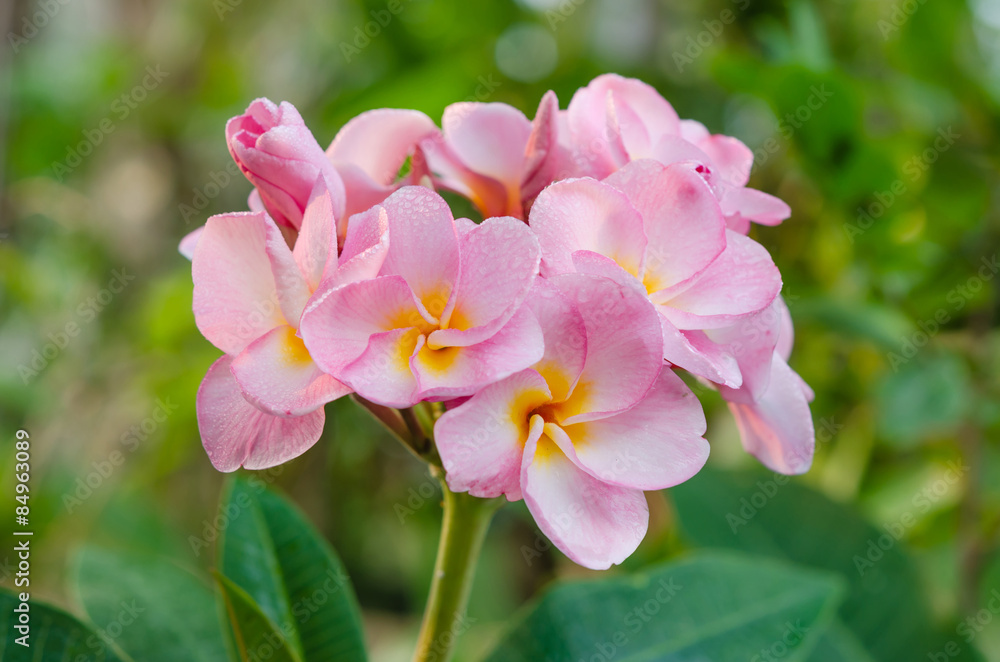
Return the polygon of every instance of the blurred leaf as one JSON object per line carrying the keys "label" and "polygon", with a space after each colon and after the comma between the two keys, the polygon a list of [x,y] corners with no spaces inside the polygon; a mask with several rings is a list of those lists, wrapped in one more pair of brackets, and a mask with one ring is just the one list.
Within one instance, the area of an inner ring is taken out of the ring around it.
{"label": "blurred leaf", "polygon": [[823,633],[816,645],[811,655],[807,658],[808,662],[875,662],[852,633],[839,619],[834,619],[833,623]]}
{"label": "blurred leaf", "polygon": [[219,567],[226,578],[245,591],[272,623],[288,635],[290,646],[306,661],[340,660],[347,662],[366,659],[360,613],[348,576],[335,552],[299,511],[282,497],[268,490],[259,479],[236,478],[231,482],[223,500],[221,516],[228,518],[228,524],[219,547]]}
{"label": "blurred leaf", "polygon": [[238,662],[247,662],[266,659],[276,662],[298,662],[302,659],[295,651],[290,642],[245,591],[221,574],[217,574],[216,577],[224,604],[227,617],[235,639],[237,650],[234,660]]}
{"label": "blurred leaf", "polygon": [[82,660],[89,662],[129,662],[128,658],[116,654],[91,628],[65,612],[49,605],[33,601],[29,602],[30,624],[29,647],[22,646],[15,641],[23,635],[14,628],[18,623],[18,614],[13,610],[21,604],[17,595],[5,589],[0,589],[0,613],[4,614],[0,627],[0,659],[10,662],[58,662]]}
{"label": "blurred leaf", "polygon": [[932,436],[950,433],[962,421],[968,411],[972,396],[967,367],[955,356],[936,356],[923,359],[909,360],[899,365],[897,371],[889,374],[878,389],[879,405],[879,429],[884,436],[898,446],[913,446]]}
{"label": "blurred leaf", "polygon": [[227,654],[217,613],[215,599],[209,587],[196,576],[172,563],[153,556],[118,552],[86,546],[78,555],[73,573],[77,594],[91,621],[134,658],[143,662],[175,662],[179,660],[194,662],[217,662],[226,658]]}
{"label": "blurred leaf", "polygon": [[[849,508],[833,502],[817,492],[793,482],[788,477],[757,472],[721,472],[704,469],[697,477],[671,490],[684,532],[699,545],[758,553],[837,573],[847,582],[850,590],[840,610],[841,620],[876,660],[923,660],[928,651],[939,649],[943,638],[935,634],[921,593],[918,573],[898,538],[889,530],[877,530]],[[970,649],[954,660],[978,660]]]}
{"label": "blurred leaf", "polygon": [[783,650],[790,660],[803,659],[832,617],[842,593],[838,582],[829,576],[778,563],[730,554],[712,553],[657,567],[645,573],[591,582],[566,583],[555,587],[534,604],[488,657],[487,662],[590,659],[596,653],[603,659],[615,658],[622,662],[745,659],[760,650]]}

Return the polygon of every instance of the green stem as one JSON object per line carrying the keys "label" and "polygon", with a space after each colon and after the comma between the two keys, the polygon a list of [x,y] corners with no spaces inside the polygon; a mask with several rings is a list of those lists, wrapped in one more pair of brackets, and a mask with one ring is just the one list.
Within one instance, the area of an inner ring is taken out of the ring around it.
{"label": "green stem", "polygon": [[457,639],[468,627],[465,618],[465,611],[479,554],[493,514],[504,502],[504,498],[486,499],[474,497],[466,493],[454,493],[449,490],[439,469],[431,467],[432,472],[442,484],[444,509],[443,522],[430,594],[424,615],[417,648],[412,662],[449,662]]}

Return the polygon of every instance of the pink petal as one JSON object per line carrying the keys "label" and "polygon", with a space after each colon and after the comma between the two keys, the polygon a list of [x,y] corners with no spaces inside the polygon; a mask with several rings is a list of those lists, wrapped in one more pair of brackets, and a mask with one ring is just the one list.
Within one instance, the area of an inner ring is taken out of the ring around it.
{"label": "pink petal", "polygon": [[559,402],[568,398],[583,371],[587,354],[587,330],[582,316],[574,303],[555,286],[543,279],[538,279],[527,303],[542,329],[544,340],[544,356],[532,368],[545,379],[554,401]]}
{"label": "pink petal", "polygon": [[182,239],[178,247],[179,252],[185,257],[192,261],[195,248],[204,229],[204,225],[185,235]]}
{"label": "pink petal", "polygon": [[781,297],[777,295],[771,305],[759,312],[743,318],[732,326],[706,331],[707,337],[725,349],[738,363],[742,377],[741,392],[745,392],[751,399],[756,400],[767,390],[772,370],[772,355],[781,336],[787,312]]}
{"label": "pink petal", "polygon": [[629,408],[640,400],[653,384],[662,364],[663,342],[659,316],[654,307],[640,292],[606,278],[581,274],[564,274],[549,280],[577,306],[583,318],[587,333],[587,355],[584,368],[569,399],[555,407],[561,423],[568,424],[600,417]]}
{"label": "pink petal", "polygon": [[299,235],[294,245],[293,256],[306,280],[310,292],[315,291],[324,277],[336,269],[338,245],[337,234],[337,220],[334,214],[334,204],[331,193],[325,179],[320,177],[317,181],[304,213]]}
{"label": "pink petal", "polygon": [[722,209],[727,216],[736,214],[760,224],[772,226],[780,224],[784,220],[790,217],[791,209],[784,201],[772,195],[750,188],[728,188],[721,201]]}
{"label": "pink petal", "polygon": [[300,332],[310,354],[323,371],[344,381],[340,373],[365,352],[373,335],[396,329],[406,329],[427,324],[418,310],[412,293],[404,280],[397,275],[356,282],[341,286],[330,287],[325,283],[316,293],[302,316]]}
{"label": "pink petal", "polygon": [[486,103],[462,102],[448,106],[445,110],[442,121],[443,133],[446,141],[463,164],[473,172],[489,177],[499,182],[518,197],[526,163],[526,147],[532,131],[531,122],[518,110],[504,103]]}
{"label": "pink petal", "polygon": [[323,430],[325,414],[322,408],[300,417],[290,418],[274,416],[257,409],[244,398],[230,370],[231,357],[223,356],[212,365],[199,388],[197,399],[197,412],[200,435],[204,446],[213,466],[224,472],[234,471],[241,466],[255,470],[276,466],[301,455],[317,441]]}
{"label": "pink petal", "polygon": [[[760,399],[754,403],[729,402],[729,407],[735,417],[744,448],[770,469],[786,474],[802,474],[811,466],[815,444],[815,432],[808,404],[807,393],[798,377],[776,352],[773,358],[769,387]],[[728,389],[723,388],[719,390],[728,401],[732,394]]]}
{"label": "pink petal", "polygon": [[234,355],[239,353],[251,342],[273,328],[288,323],[283,313],[273,267],[278,264],[280,271],[294,281],[296,266],[274,223],[262,213],[238,213],[211,217],[206,224],[193,255],[192,274],[194,283],[193,310],[198,328],[207,339],[224,352]]}
{"label": "pink petal", "polygon": [[[346,212],[348,216],[364,211],[381,202],[398,187],[397,176],[408,157],[413,157],[421,140],[440,135],[432,120],[418,110],[376,109],[361,114],[349,121],[337,134],[326,153],[344,180],[347,198]],[[417,183],[416,178],[406,177],[407,183]]]}
{"label": "pink petal", "polygon": [[639,275],[646,242],[642,218],[623,193],[608,185],[589,178],[560,181],[553,184],[540,193],[531,210],[529,224],[538,236],[542,249],[545,274],[573,272],[572,254],[580,250],[591,251],[609,257],[631,274]]}
{"label": "pink petal", "polygon": [[727,345],[715,343],[701,330],[679,331],[669,320],[661,316],[661,323],[664,341],[664,358],[672,364],[684,369],[697,376],[735,388],[740,386],[743,380],[737,360]]}
{"label": "pink petal", "polygon": [[674,486],[689,479],[703,467],[709,455],[709,445],[703,437],[706,429],[706,420],[699,401],[681,379],[666,367],[646,397],[632,408],[609,417],[593,421],[564,426],[563,430],[572,444],[572,450],[580,467],[603,482],[643,490],[656,490]]}
{"label": "pink petal", "polygon": [[736,138],[720,134],[716,134],[709,137],[697,145],[711,158],[711,165],[715,167],[729,186],[740,187],[746,184],[750,176],[754,157],[752,152],[746,145]]}
{"label": "pink petal", "polygon": [[566,457],[553,440],[540,433],[540,417],[534,417],[531,434],[525,446],[521,471],[521,485],[526,505],[541,530],[561,551],[578,564],[593,569],[606,569],[623,561],[634,552],[645,535],[648,525],[648,507],[642,491],[606,484],[581,470]]}
{"label": "pink petal", "polygon": [[450,144],[439,138],[430,138],[422,141],[420,145],[420,152],[426,160],[435,187],[453,191],[469,199],[476,207],[484,218],[507,215],[521,216],[522,210],[518,195],[512,198],[513,189],[509,189],[502,183],[488,176],[476,173],[463,163],[461,159]]}
{"label": "pink petal", "polygon": [[761,310],[769,306],[781,289],[781,276],[766,249],[752,239],[731,231],[727,231],[727,244],[724,252],[706,269],[690,280],[672,289],[654,293],[651,298],[654,302],[665,304],[659,309],[679,329],[698,329],[717,328],[730,325],[741,317]]}
{"label": "pink petal", "polygon": [[232,363],[232,372],[243,392],[244,397],[257,407],[273,415],[289,417],[304,415],[350,392],[349,388],[322,372],[312,360],[302,341],[291,326],[286,325],[275,328],[249,345]]}
{"label": "pink petal", "polygon": [[371,401],[388,407],[405,408],[415,404],[421,399],[417,395],[417,382],[410,368],[410,359],[423,345],[423,338],[415,328],[400,328],[372,335],[364,352],[353,362],[338,373],[339,378],[351,387],[361,396]]}
{"label": "pink petal", "polygon": [[564,167],[563,161],[568,157],[559,140],[559,112],[558,100],[554,92],[550,90],[542,98],[532,124],[532,131],[526,147],[526,160],[521,186],[521,196],[524,203],[528,206],[545,187],[557,179],[560,172]]}
{"label": "pink petal", "polygon": [[492,335],[507,322],[525,299],[538,273],[540,260],[540,249],[535,234],[522,222],[511,217],[489,218],[463,235],[460,240],[460,255],[461,269],[451,312],[442,316],[448,327],[432,333],[428,340],[432,346],[445,346],[468,345],[481,341]]}
{"label": "pink petal", "polygon": [[[470,395],[486,385],[532,366],[542,358],[544,350],[544,340],[541,328],[532,313],[527,308],[521,307],[498,332],[483,341],[465,346],[431,348],[430,340],[417,351],[410,362],[413,373],[417,376],[420,399],[426,399]],[[433,332],[429,338],[434,338],[437,332]]]}
{"label": "pink petal", "polygon": [[642,216],[648,241],[644,269],[643,280],[648,291],[652,292],[683,282],[706,268],[722,253],[726,246],[725,221],[714,195],[701,176],[682,164],[666,166],[649,160],[630,163],[604,181],[623,192]]}
{"label": "pink petal", "polygon": [[523,446],[528,437],[530,412],[551,400],[544,379],[534,370],[525,370],[484,388],[462,405],[448,411],[436,422],[434,430],[437,447],[447,474],[448,485],[453,491],[466,492],[478,497],[489,498],[504,494],[511,502],[522,498],[520,479]]}
{"label": "pink petal", "polygon": [[389,232],[389,248],[381,271],[381,275],[400,275],[433,316],[438,317],[443,314],[454,289],[459,275],[459,244],[450,208],[440,195],[423,187],[412,186],[402,188],[390,196],[382,206],[386,209]]}

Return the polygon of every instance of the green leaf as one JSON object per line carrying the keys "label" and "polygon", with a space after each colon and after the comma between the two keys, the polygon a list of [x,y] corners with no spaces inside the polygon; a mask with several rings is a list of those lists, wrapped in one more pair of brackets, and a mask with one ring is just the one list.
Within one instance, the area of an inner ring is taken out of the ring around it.
{"label": "green leaf", "polygon": [[217,573],[216,577],[224,603],[229,626],[231,627],[237,651],[236,661],[247,662],[265,659],[275,662],[301,662],[301,658],[295,651],[290,642],[246,592],[223,575]]}
{"label": "green leaf", "polygon": [[[896,521],[884,529],[876,529],[848,507],[835,503],[785,476],[755,472],[723,472],[704,470],[696,478],[670,490],[683,528],[691,540],[704,547],[725,548],[761,554],[836,573],[846,580],[849,592],[839,612],[840,619],[875,660],[920,660],[944,644],[944,636],[935,632],[920,587],[920,580],[913,562],[893,533],[906,528]],[[950,662],[979,659],[970,647]]]}
{"label": "green leaf", "polygon": [[335,660],[346,662],[363,662],[366,658],[360,612],[348,576],[335,552],[301,513],[284,498],[267,489],[259,479],[236,478],[230,484],[221,509],[228,522],[219,547],[219,568],[224,575],[247,593],[271,622],[288,635],[289,642],[300,658],[308,662]]}
{"label": "green leaf", "polygon": [[91,621],[119,646],[137,660],[144,662],[174,662],[181,660],[192,662],[217,662],[227,657],[213,593],[208,585],[190,572],[169,561],[150,555],[118,552],[86,546],[77,556],[73,574],[79,599]]}
{"label": "green leaf", "polygon": [[862,645],[844,624],[839,619],[835,619],[822,635],[811,655],[807,658],[808,662],[875,662]]}
{"label": "green leaf", "polygon": [[33,601],[29,601],[30,630],[28,642],[31,647],[24,647],[15,641],[24,635],[14,628],[18,623],[18,614],[12,611],[21,604],[17,595],[4,589],[0,589],[0,658],[6,662],[56,662],[83,660],[90,662],[130,662],[127,657],[119,655],[89,627],[65,612],[50,605]]}
{"label": "green leaf", "polygon": [[698,660],[724,661],[751,658],[765,650],[778,651],[784,660],[803,660],[832,617],[842,593],[838,582],[830,576],[782,564],[739,555],[712,553],[660,566],[643,573],[594,581],[561,584],[543,596],[528,610],[486,661],[491,662],[542,660],[614,659],[618,662],[662,662]]}

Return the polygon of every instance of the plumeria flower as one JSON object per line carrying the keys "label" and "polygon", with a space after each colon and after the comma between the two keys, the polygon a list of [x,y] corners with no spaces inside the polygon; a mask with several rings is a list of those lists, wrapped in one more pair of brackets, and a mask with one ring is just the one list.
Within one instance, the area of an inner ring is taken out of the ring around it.
{"label": "plumeria flower", "polygon": [[[364,211],[381,202],[402,186],[422,184],[429,175],[423,154],[418,147],[422,140],[440,137],[440,132],[432,120],[423,113],[414,110],[376,109],[361,114],[349,121],[337,134],[326,153],[343,180],[346,192],[345,218]],[[409,171],[400,175],[409,160]]]}
{"label": "plumeria flower", "polygon": [[226,126],[226,137],[230,152],[244,174],[256,188],[263,206],[278,225],[298,229],[317,178],[324,176],[329,185],[333,207],[338,219],[346,223],[343,182],[295,108],[288,101],[277,105],[264,97],[251,102],[245,113],[229,120]]}
{"label": "plumeria flower", "polygon": [[545,353],[533,366],[485,388],[437,420],[435,435],[450,489],[482,497],[506,496],[511,502],[522,498],[542,531],[572,560],[589,568],[602,569],[627,559],[645,535],[649,515],[643,491],[667,488],[691,478],[705,463],[710,448],[702,436],[707,425],[697,398],[671,370],[661,367],[662,342],[658,314],[642,293],[605,277],[568,274],[538,281],[529,302],[544,331]]}
{"label": "plumeria flower", "polygon": [[738,139],[723,135],[712,135],[698,122],[680,119],[671,105],[653,88],[645,83],[613,74],[596,77],[587,87],[578,90],[570,102],[561,126],[564,134],[559,140],[567,147],[552,156],[563,161],[555,168],[567,176],[589,176],[601,180],[633,160],[654,159],[666,165],[682,162],[696,163],[718,198],[730,227],[746,235],[750,221],[774,226],[791,215],[788,205],[774,196],[746,187],[753,161],[753,152]]}
{"label": "plumeria flower", "polygon": [[554,94],[550,92],[543,98],[533,123],[522,112],[506,104],[469,102],[452,104],[446,108],[442,121],[443,130],[440,135],[426,138],[421,142],[421,150],[425,155],[436,186],[455,191],[472,201],[484,217],[507,216],[523,219],[532,200],[551,180],[552,160],[545,158],[556,139],[554,126],[558,105]]}
{"label": "plumeria flower", "polygon": [[478,226],[466,219],[455,221],[445,200],[431,190],[417,186],[404,187],[366,213],[380,216],[388,226],[389,249],[378,277],[342,285],[334,281],[323,284],[302,316],[301,329],[304,342],[322,370],[348,385],[366,399],[388,407],[408,407],[420,401],[471,395],[481,388],[535,363],[542,356],[543,340],[537,321],[523,303],[538,273],[540,255],[536,237],[524,223],[512,218],[490,218]]}
{"label": "plumeria flower", "polygon": [[324,404],[351,392],[347,386],[320,370],[297,333],[302,310],[321,281],[348,277],[370,277],[380,269],[386,239],[359,220],[355,241],[348,241],[343,255],[338,257],[334,194],[320,176],[308,201],[294,248],[290,248],[275,222],[263,211],[217,215],[208,220],[193,252],[194,314],[199,331],[225,354],[209,370],[198,392],[197,409],[202,440],[211,461],[220,471],[232,471],[241,466],[254,470],[274,466],[302,454],[318,440],[324,424]]}
{"label": "plumeria flower", "polygon": [[539,239],[543,255],[542,272],[545,276],[576,271],[601,274],[627,283],[646,294],[661,314],[665,359],[703,378],[735,388],[744,380],[737,361],[724,340],[715,340],[716,329],[724,329],[770,305],[781,288],[780,274],[765,249],[752,240],[727,228],[719,203],[702,177],[686,163],[666,166],[649,159],[628,164],[602,182],[588,178],[564,180],[551,185],[538,196],[528,220]]}

